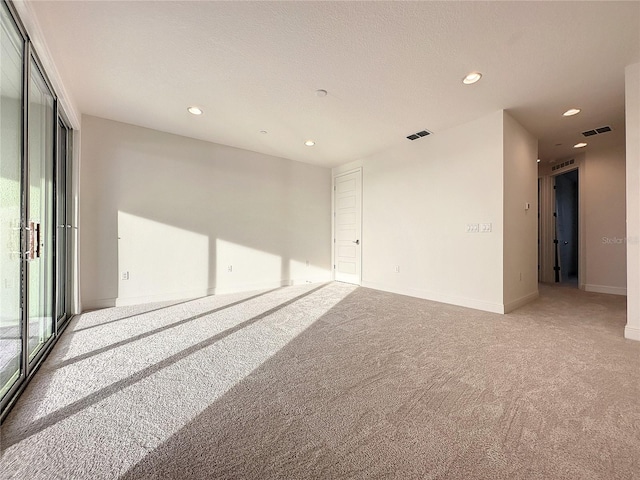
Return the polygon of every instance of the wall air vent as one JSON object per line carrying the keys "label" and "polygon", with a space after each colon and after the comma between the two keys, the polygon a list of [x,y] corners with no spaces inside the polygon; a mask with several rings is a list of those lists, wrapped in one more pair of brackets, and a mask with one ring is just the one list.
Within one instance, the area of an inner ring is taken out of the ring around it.
{"label": "wall air vent", "polygon": [[415,140],[429,135],[433,132],[431,132],[427,130],[423,130],[407,136],[406,138],[410,140]]}
{"label": "wall air vent", "polygon": [[594,135],[606,133],[612,131],[612,128],[609,126],[604,126],[602,127],[597,128],[590,130],[589,130],[582,132],[582,135],[586,137],[592,136]]}
{"label": "wall air vent", "polygon": [[575,163],[575,159],[571,159],[556,165],[552,166],[552,171],[553,171],[567,167],[574,164]]}

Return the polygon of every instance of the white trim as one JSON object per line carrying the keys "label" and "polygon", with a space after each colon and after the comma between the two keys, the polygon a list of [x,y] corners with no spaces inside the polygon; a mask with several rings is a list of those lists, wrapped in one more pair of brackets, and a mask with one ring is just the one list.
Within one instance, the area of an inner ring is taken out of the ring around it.
{"label": "white trim", "polygon": [[97,299],[86,302],[83,306],[82,311],[77,313],[82,313],[88,311],[106,308],[111,308],[116,306],[117,298],[106,298],[102,299]]}
{"label": "white trim", "polygon": [[326,276],[322,276],[309,279],[305,278],[261,283],[240,285],[227,288],[212,288],[204,290],[196,290],[149,295],[143,296],[120,298],[110,298],[93,300],[88,302],[85,310],[90,310],[115,307],[128,306],[167,301],[171,301],[200,298],[206,296],[245,292],[252,291],[273,289],[287,286],[309,284],[318,284],[330,282],[332,280]]}
{"label": "white trim", "polygon": [[624,337],[631,340],[640,341],[640,329],[633,327],[631,327],[627,325],[625,328],[624,333]]}
{"label": "white trim", "polygon": [[200,290],[198,291],[192,291],[173,293],[152,295],[136,297],[120,298],[115,299],[115,307],[136,305],[150,303],[166,301],[171,301],[196,298],[207,296],[207,290]]}
{"label": "white trim", "polygon": [[573,158],[576,162],[569,167],[554,171],[549,170],[541,173],[538,179],[540,183],[540,212],[538,238],[540,242],[539,249],[539,281],[547,283],[553,283],[555,279],[554,263],[555,247],[552,242],[554,235],[555,188],[555,177],[577,169],[578,175],[578,271],[579,283],[582,285],[587,276],[586,261],[586,217],[585,200],[583,188],[586,165],[584,153],[580,153],[557,161],[561,162]]}
{"label": "white trim", "polygon": [[332,177],[335,181],[335,178],[347,175],[358,172],[362,172],[362,167],[358,167],[342,172],[333,174]]}
{"label": "white trim", "polygon": [[382,291],[419,298],[442,303],[495,313],[501,314],[505,314],[505,308],[503,304],[484,301],[434,292],[411,288],[398,288],[381,284],[374,282],[362,282],[362,287],[370,288]]}
{"label": "white trim", "polygon": [[607,294],[619,295],[626,296],[627,294],[627,287],[619,287],[599,285],[585,284],[583,289],[588,292],[602,293]]}
{"label": "white trim", "polygon": [[288,286],[308,284],[317,284],[330,282],[332,279],[327,276],[322,276],[309,279],[305,278],[268,282],[253,284],[237,285],[237,286],[222,288],[213,288],[207,290],[207,295],[217,295],[235,293],[259,290],[265,290],[279,288]]}
{"label": "white trim", "polygon": [[80,117],[80,112],[75,102],[69,92],[65,87],[60,73],[55,64],[52,54],[47,45],[45,37],[30,2],[23,0],[14,0],[13,4],[18,15],[32,43],[48,79],[49,79],[61,105],[63,110],[67,116],[71,128],[75,130],[80,129],[81,122]]}
{"label": "white trim", "polygon": [[72,270],[71,274],[72,280],[71,288],[73,288],[72,313],[79,313],[83,311],[82,295],[81,290],[81,239],[82,231],[81,226],[80,203],[81,205],[80,195],[81,161],[80,163],[81,141],[81,130],[73,130],[72,133],[73,148],[71,165],[72,169],[71,176],[71,184],[67,187],[71,189],[71,224],[77,226],[73,229],[72,256]]}
{"label": "white trim", "polygon": [[[331,195],[331,262],[331,280],[335,281],[335,225],[335,205],[336,179],[339,177],[348,175],[359,172],[360,176],[360,230],[359,234],[360,242],[360,264],[359,281],[356,285],[362,285],[362,269],[363,262],[362,247],[363,239],[362,241],[363,224],[362,226],[363,217],[364,179],[362,166],[335,173],[336,168],[332,170]],[[353,162],[350,164],[345,165],[345,167],[350,165],[360,163],[358,162]]]}
{"label": "white trim", "polygon": [[332,168],[332,177],[338,176],[353,172],[358,169],[362,169],[363,165],[362,160],[357,160]]}
{"label": "white trim", "polygon": [[508,313],[529,303],[539,297],[539,292],[538,290],[522,297],[518,299],[508,303],[504,305],[504,313]]}

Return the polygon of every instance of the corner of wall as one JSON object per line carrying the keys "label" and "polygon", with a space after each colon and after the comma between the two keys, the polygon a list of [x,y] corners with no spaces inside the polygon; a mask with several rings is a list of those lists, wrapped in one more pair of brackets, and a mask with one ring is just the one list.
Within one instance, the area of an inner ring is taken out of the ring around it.
{"label": "corner of wall", "polygon": [[538,210],[537,181],[538,177],[537,151],[537,139],[507,112],[503,111],[503,215],[504,219],[503,240],[503,300],[506,313],[538,297],[538,220],[537,216]]}
{"label": "corner of wall", "polygon": [[[502,262],[503,206],[502,190],[503,112],[497,111],[467,123],[434,134],[414,142],[402,142],[392,148],[363,159],[363,267],[362,286],[499,313],[503,312]],[[468,231],[465,226],[480,223],[492,224],[491,231],[480,232]]]}
{"label": "corner of wall", "polygon": [[624,337],[640,341],[640,194],[640,62],[626,67],[625,74],[625,106],[626,134],[626,230],[627,240],[626,244],[627,280],[627,324]]}

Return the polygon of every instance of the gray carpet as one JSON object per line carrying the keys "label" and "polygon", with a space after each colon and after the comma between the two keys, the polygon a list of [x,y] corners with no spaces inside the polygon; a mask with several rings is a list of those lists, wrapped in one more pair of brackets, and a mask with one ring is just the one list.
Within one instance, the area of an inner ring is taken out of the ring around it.
{"label": "gray carpet", "polygon": [[1,478],[128,479],[273,479],[407,478],[411,479],[640,479],[640,343],[624,340],[625,298],[588,293],[568,288],[542,286],[540,299],[510,314],[498,315],[336,283],[204,298],[180,303],[116,308],[87,313],[75,319],[2,427]]}

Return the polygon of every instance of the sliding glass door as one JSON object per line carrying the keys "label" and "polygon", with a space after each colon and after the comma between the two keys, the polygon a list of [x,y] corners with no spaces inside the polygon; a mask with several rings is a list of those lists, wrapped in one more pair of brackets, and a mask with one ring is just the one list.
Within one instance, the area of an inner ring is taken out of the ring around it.
{"label": "sliding glass door", "polygon": [[62,118],[58,118],[57,141],[57,154],[55,166],[55,235],[56,245],[55,258],[56,284],[55,300],[57,325],[58,329],[68,320],[69,298],[69,291],[67,287],[67,280],[70,276],[69,259],[70,259],[69,248],[71,241],[71,221],[68,214],[67,188],[68,182],[68,157],[70,150],[69,145],[72,134]]}
{"label": "sliding glass door", "polygon": [[54,98],[41,73],[33,57],[30,61],[30,70],[28,120],[28,177],[29,181],[27,214],[29,239],[27,252],[28,344],[28,357],[31,362],[53,334],[53,295],[54,291],[53,272],[53,226],[54,198],[53,193],[55,112],[54,107]]}
{"label": "sliding glass door", "polygon": [[18,381],[22,373],[22,347],[23,331],[21,319],[22,304],[21,285],[22,281],[21,230],[23,206],[22,197],[24,190],[22,164],[23,132],[23,69],[24,43],[4,4],[2,4],[1,15],[0,58],[1,73],[0,82],[0,328],[0,398],[4,396]]}
{"label": "sliding glass door", "polygon": [[67,216],[71,130],[66,125],[54,92],[33,50],[10,5],[0,0],[0,211],[0,418],[4,417],[8,407],[16,398],[15,394],[24,386],[48,351],[68,316],[69,268],[69,232],[71,228]]}

